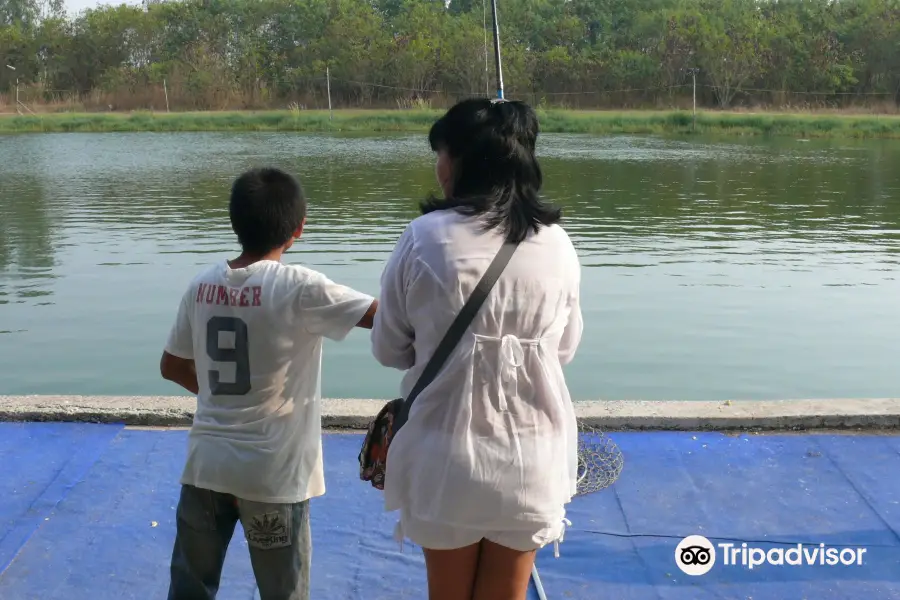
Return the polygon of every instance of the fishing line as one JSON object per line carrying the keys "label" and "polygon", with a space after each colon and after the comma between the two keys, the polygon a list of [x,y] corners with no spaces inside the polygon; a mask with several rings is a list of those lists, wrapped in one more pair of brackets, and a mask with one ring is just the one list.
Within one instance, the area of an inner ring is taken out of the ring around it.
{"label": "fishing line", "polygon": [[485,85],[486,95],[490,97],[489,68],[487,42],[487,31],[486,16],[487,12],[486,7],[486,0],[482,0],[483,10],[483,49],[485,68]]}
{"label": "fishing line", "polygon": [[[579,419],[578,426],[576,497],[596,492],[611,486],[619,477],[624,466],[624,457],[618,446],[600,429],[592,426]],[[532,570],[532,579],[540,600],[548,600],[535,563]]]}

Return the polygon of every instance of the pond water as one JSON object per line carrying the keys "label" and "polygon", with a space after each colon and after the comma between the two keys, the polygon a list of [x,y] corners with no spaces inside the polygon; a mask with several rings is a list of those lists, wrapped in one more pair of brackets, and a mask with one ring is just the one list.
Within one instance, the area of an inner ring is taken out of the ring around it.
{"label": "pond water", "polygon": [[[900,143],[887,141],[810,141],[545,135],[539,143],[547,196],[563,206],[565,222],[584,267],[582,299],[586,324],[583,345],[566,373],[574,399],[692,400],[884,397],[898,393],[900,342]],[[424,136],[345,137],[290,134],[49,134],[0,137],[0,394],[180,394],[180,389],[158,377],[158,359],[184,287],[202,266],[237,252],[227,215],[227,194],[232,179],[248,166],[275,165],[298,174],[311,201],[307,232],[285,259],[324,271],[329,277],[377,296],[380,271],[400,231],[417,213],[417,202],[434,189],[433,162]],[[327,342],[322,393],[328,397],[395,397],[401,374],[380,368],[370,356],[367,332],[359,330],[341,344]]]}

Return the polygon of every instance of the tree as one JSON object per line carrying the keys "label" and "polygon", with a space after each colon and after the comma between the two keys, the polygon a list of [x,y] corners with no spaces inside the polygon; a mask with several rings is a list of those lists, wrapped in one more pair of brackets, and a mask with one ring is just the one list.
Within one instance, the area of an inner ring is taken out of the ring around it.
{"label": "tree", "polygon": [[[325,106],[326,69],[332,74],[332,98],[337,106],[396,106],[415,99],[445,104],[463,96],[493,94],[494,66],[491,20],[476,0],[319,0],[212,0],[148,1],[142,6],[103,6],[69,17],[62,12],[64,0],[0,0],[0,58],[17,70],[0,69],[0,91],[6,93],[16,76],[31,98],[51,98],[50,90],[65,90],[91,107],[152,108],[163,105],[163,79],[173,109],[284,107],[290,104]],[[691,100],[687,68],[700,67],[699,101],[725,108],[742,102],[788,104],[801,97],[822,104],[900,100],[900,0],[500,0],[499,17],[506,95],[549,104],[572,106],[671,106]]]}
{"label": "tree", "polygon": [[700,0],[694,5],[674,11],[670,18],[670,36],[691,48],[696,62],[711,82],[720,106],[724,108],[730,106],[735,96],[747,82],[764,75],[771,38],[771,31],[756,0]]}

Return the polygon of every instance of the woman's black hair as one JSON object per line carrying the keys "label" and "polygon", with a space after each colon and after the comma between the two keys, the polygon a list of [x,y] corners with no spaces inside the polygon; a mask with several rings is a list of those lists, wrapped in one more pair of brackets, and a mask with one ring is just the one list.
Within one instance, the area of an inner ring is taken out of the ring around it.
{"label": "woman's black hair", "polygon": [[452,197],[443,199],[431,197],[421,205],[423,214],[438,210],[455,210],[463,214],[482,217],[487,229],[500,228],[508,241],[519,242],[525,239],[530,229],[537,232],[540,227],[557,223],[561,217],[560,209],[543,203],[539,195],[542,185],[542,173],[535,155],[535,145],[539,130],[537,115],[527,104],[516,101],[493,101],[486,99],[470,99],[458,103],[431,127],[429,141],[433,151],[445,151],[452,161]]}

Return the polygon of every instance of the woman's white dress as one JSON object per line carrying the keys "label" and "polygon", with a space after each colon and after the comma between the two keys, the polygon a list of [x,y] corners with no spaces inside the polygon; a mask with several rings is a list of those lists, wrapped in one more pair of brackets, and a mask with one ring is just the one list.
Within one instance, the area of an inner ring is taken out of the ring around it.
{"label": "woman's white dress", "polygon": [[[385,507],[434,524],[488,531],[535,531],[564,522],[566,505],[575,494],[577,473],[577,424],[561,366],[571,361],[582,336],[583,323],[579,304],[580,264],[568,234],[559,225],[539,229],[521,243],[469,329],[432,384],[417,397],[405,425],[391,443],[385,485]],[[407,371],[401,385],[401,395],[407,396],[436,347],[501,246],[503,239],[498,231],[483,231],[480,222],[452,211],[437,211],[415,219],[402,234],[382,275],[381,295],[372,333],[373,355],[383,365]]]}

